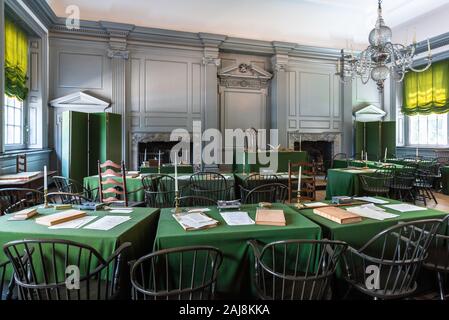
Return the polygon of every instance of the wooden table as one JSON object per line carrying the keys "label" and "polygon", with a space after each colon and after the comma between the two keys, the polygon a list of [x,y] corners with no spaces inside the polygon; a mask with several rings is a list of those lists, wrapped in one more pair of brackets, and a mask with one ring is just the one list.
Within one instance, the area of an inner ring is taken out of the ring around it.
{"label": "wooden table", "polygon": [[[12,188],[16,188],[37,189],[35,190],[40,189],[43,187],[44,181],[44,172],[40,172],[38,175],[30,179],[10,180],[0,180],[0,189]],[[47,174],[48,178],[50,178],[56,175],[58,171],[49,171]]]}

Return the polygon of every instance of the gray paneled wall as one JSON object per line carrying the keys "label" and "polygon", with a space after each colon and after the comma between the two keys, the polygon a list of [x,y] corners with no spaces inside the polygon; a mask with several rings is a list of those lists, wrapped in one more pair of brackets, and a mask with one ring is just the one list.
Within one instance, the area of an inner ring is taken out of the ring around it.
{"label": "gray paneled wall", "polygon": [[201,120],[205,109],[204,96],[204,66],[202,62],[202,52],[197,51],[185,52],[178,50],[168,50],[157,50],[131,51],[131,57],[129,61],[129,67],[130,103],[128,116],[130,120],[130,131],[164,133],[168,133],[177,128],[192,130],[192,120]]}

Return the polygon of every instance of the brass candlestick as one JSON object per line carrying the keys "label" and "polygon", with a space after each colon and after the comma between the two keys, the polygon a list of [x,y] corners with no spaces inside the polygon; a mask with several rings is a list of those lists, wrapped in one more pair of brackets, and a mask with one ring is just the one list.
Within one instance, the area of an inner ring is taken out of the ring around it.
{"label": "brass candlestick", "polygon": [[298,190],[297,195],[297,204],[294,206],[298,209],[304,209],[305,207],[306,206],[302,203],[301,198],[301,191]]}
{"label": "brass candlestick", "polygon": [[47,209],[52,208],[49,206],[48,199],[48,189],[45,189],[44,192],[44,207],[42,208]]}
{"label": "brass candlestick", "polygon": [[158,165],[158,174],[161,174],[161,167],[162,166]]}
{"label": "brass candlestick", "polygon": [[176,191],[175,194],[175,206],[174,213],[176,214],[180,214],[184,211],[180,208],[180,202],[179,191]]}

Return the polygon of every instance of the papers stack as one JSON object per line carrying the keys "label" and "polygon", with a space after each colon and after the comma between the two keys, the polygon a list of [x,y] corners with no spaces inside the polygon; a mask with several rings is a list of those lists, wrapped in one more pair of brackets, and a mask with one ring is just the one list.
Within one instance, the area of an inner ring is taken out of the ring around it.
{"label": "papers stack", "polygon": [[330,205],[325,203],[319,202],[315,203],[305,203],[304,206],[308,208],[312,208],[327,207]]}
{"label": "papers stack", "polygon": [[368,202],[381,205],[387,204],[390,202],[382,200],[372,197],[355,197],[354,200],[362,201],[367,202]]}
{"label": "papers stack", "polygon": [[36,223],[42,225],[50,227],[53,226],[63,223],[78,219],[86,216],[86,212],[74,210],[70,210],[68,211],[67,211],[51,215],[48,215],[41,218],[36,219]]}
{"label": "papers stack", "polygon": [[225,221],[229,226],[237,226],[254,225],[255,221],[250,218],[247,212],[243,212],[237,211],[239,212],[221,212],[221,215]]}
{"label": "papers stack", "polygon": [[347,211],[355,214],[362,217],[382,221],[399,217],[398,215],[387,213],[385,209],[380,208],[376,207],[373,203],[368,205],[360,206],[358,207],[348,208]]}
{"label": "papers stack", "polygon": [[174,214],[173,216],[176,221],[182,226],[184,230],[188,231],[205,229],[212,228],[217,226],[219,222],[209,217],[202,213],[189,213],[187,214]]}
{"label": "papers stack", "polygon": [[358,215],[354,214],[342,209],[334,207],[326,207],[328,208],[324,208],[314,209],[314,213],[324,218],[343,225],[346,224],[350,224],[360,222],[362,221],[362,218]]}
{"label": "papers stack", "polygon": [[96,217],[94,216],[87,216],[82,218],[81,218],[71,221],[59,224],[55,226],[50,227],[48,228],[52,230],[67,229],[79,229],[96,219]]}
{"label": "papers stack", "polygon": [[115,209],[110,211],[111,214],[129,214],[133,213],[134,210],[129,208],[125,208],[121,209]]}
{"label": "papers stack", "polygon": [[85,227],[84,228],[84,229],[95,230],[104,231],[108,231],[132,219],[128,216],[106,216],[91,224]]}
{"label": "papers stack", "polygon": [[390,209],[396,211],[403,213],[411,212],[424,211],[429,209],[407,204],[397,204],[395,205],[389,205],[383,206]]}
{"label": "papers stack", "polygon": [[279,226],[286,226],[286,222],[285,215],[283,210],[274,210],[258,209],[256,215],[256,224],[258,225]]}
{"label": "papers stack", "polygon": [[26,209],[16,213],[8,220],[10,221],[24,221],[29,219],[38,214],[36,207],[31,209]]}

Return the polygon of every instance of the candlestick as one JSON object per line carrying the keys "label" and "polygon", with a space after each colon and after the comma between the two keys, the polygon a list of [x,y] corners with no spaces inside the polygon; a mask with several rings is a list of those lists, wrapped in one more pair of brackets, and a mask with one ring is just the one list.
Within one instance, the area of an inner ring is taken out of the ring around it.
{"label": "candlestick", "polygon": [[43,208],[46,209],[47,209],[51,208],[48,202],[48,189],[44,189],[44,204]]}
{"label": "candlestick", "polygon": [[385,155],[384,162],[386,163],[387,162],[388,154],[388,148],[386,148],[385,151]]}
{"label": "candlestick", "polygon": [[297,203],[295,207],[298,209],[304,209],[305,207],[301,200],[301,193],[302,175],[302,167],[300,167],[298,181],[297,199]]}
{"label": "candlestick", "polygon": [[368,154],[366,151],[365,163],[365,167],[368,168]]}
{"label": "candlestick", "polygon": [[159,149],[158,160],[158,172],[160,175],[161,171],[161,152]]}
{"label": "candlestick", "polygon": [[243,175],[246,175],[246,154],[244,149],[243,152]]}
{"label": "candlestick", "polygon": [[176,214],[180,214],[184,212],[183,211],[180,207],[180,202],[179,191],[175,191],[175,208],[172,212]]}
{"label": "candlestick", "polygon": [[177,159],[177,155],[175,158],[175,192],[178,192],[179,193],[178,176],[178,172]]}
{"label": "candlestick", "polygon": [[44,166],[44,190],[48,190],[48,177],[47,166]]}

